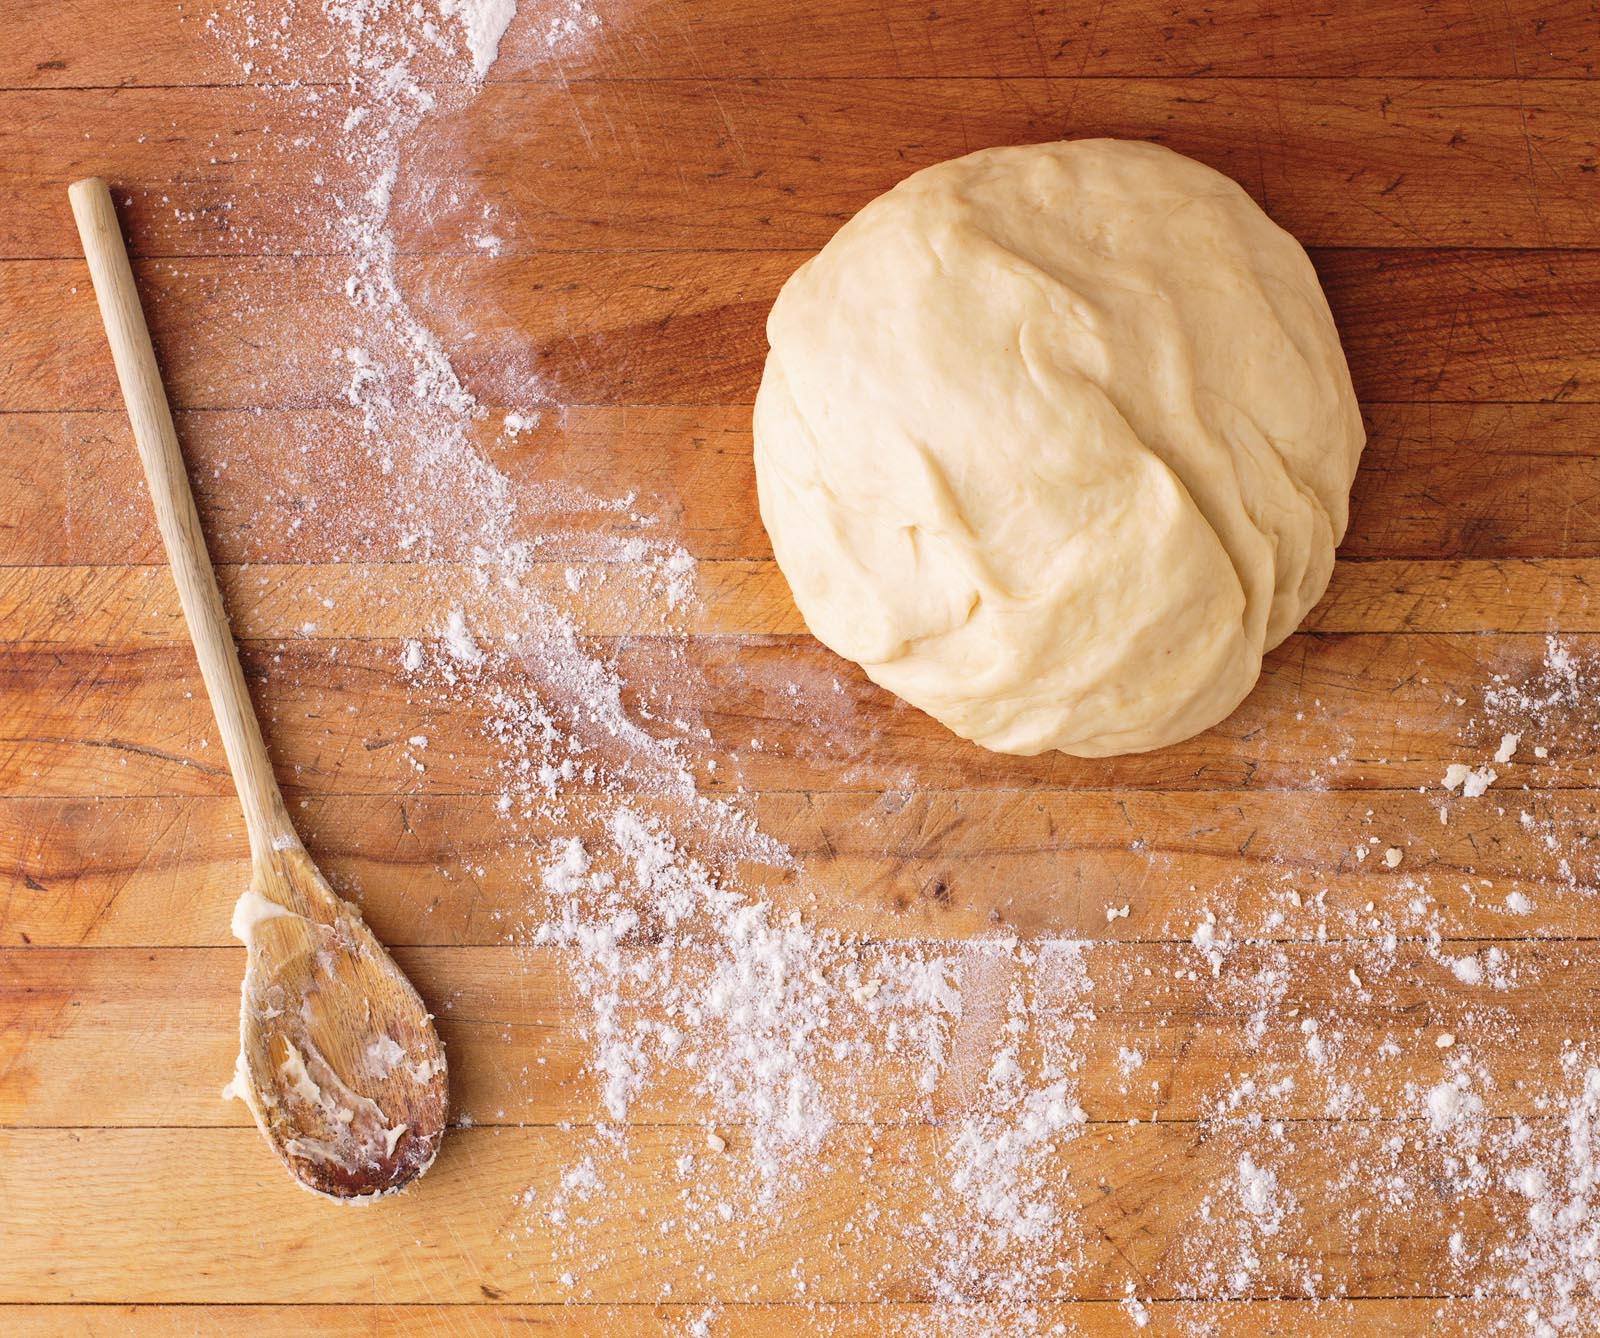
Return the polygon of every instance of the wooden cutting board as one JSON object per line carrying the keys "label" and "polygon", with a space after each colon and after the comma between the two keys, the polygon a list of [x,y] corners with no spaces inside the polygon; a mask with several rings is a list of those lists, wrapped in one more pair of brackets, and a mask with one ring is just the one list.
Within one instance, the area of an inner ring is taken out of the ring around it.
{"label": "wooden cutting board", "polygon": [[[1370,836],[1428,833],[1406,856],[1461,954],[1491,941],[1540,981],[1477,1052],[1497,1078],[1490,1117],[1542,1119],[1518,1079],[1556,1070],[1564,1042],[1592,1038],[1600,903],[1572,894],[1518,812],[1556,804],[1581,813],[1600,753],[1593,730],[1526,742],[1506,797],[1441,828],[1434,791],[1447,764],[1492,754],[1499,732],[1469,707],[1496,673],[1517,684],[1537,676],[1553,631],[1579,656],[1600,651],[1600,13],[1589,0],[1376,0],[1319,10],[1258,0],[1037,6],[1003,1],[607,0],[593,39],[553,53],[533,38],[541,6],[526,0],[484,91],[432,126],[411,170],[470,179],[519,228],[501,255],[441,250],[465,225],[450,203],[399,222],[400,276],[486,404],[515,400],[517,354],[531,347],[556,409],[501,462],[517,483],[626,481],[700,563],[685,678],[766,828],[808,860],[817,924],[852,934],[949,941],[995,931],[1082,936],[1107,977],[1161,979],[1165,1027],[1132,995],[1106,996],[1078,1078],[1097,1131],[1069,1146],[1061,1180],[1082,1189],[1086,1259],[1046,1314],[1090,1334],[1132,1332],[1120,1280],[1136,1275],[1156,1332],[1478,1334],[1523,1308],[1506,1292],[1444,1283],[1443,1238],[1387,1219],[1353,1252],[1315,1231],[1256,1276],[1256,1305],[1174,1298],[1172,1265],[1194,1184],[1233,1152],[1202,1121],[1251,1042],[1244,1017],[1174,970],[1192,886],[1245,885],[1234,929],[1270,942],[1285,868],[1325,894],[1335,934],[1288,947],[1305,998],[1339,996],[1353,1036],[1405,1043],[1387,1117],[1401,1125],[1445,1069],[1435,1037],[1470,1025],[1471,992],[1425,988],[1425,945],[1399,945],[1401,969],[1357,998],[1348,983],[1365,902],[1392,894],[1393,869],[1353,854]],[[541,1248],[507,1251],[513,1193],[559,1166],[600,1112],[559,963],[502,946],[517,901],[496,840],[492,763],[467,710],[430,720],[426,784],[404,757],[396,640],[441,618],[376,539],[356,563],[340,516],[302,505],[321,485],[296,444],[338,425],[341,373],[299,347],[302,322],[327,304],[321,220],[283,207],[319,171],[333,191],[350,169],[316,150],[292,151],[196,7],[159,0],[13,5],[0,75],[0,1026],[0,1332],[13,1335],[668,1333],[724,1300],[718,1333],[918,1333],[929,1321],[903,1252],[887,1237],[817,1277],[813,1308],[797,1309],[782,1256],[719,1258],[691,1242],[636,1262],[629,1242],[662,1235],[652,1185],[703,1134],[694,1097],[627,1130],[637,1173],[580,1307]],[[1153,138],[1229,172],[1310,248],[1340,325],[1371,436],[1333,589],[1233,719],[1183,747],[1107,762],[989,757],[899,705],[805,636],[755,516],[747,424],[776,287],[852,212],[913,168],[986,145],[1097,134]],[[232,1063],[240,953],[226,932],[246,847],[153,528],[66,203],[65,184],[92,172],[116,186],[197,487],[280,773],[320,863],[366,889],[369,919],[443,1015],[461,1127],[419,1193],[359,1217],[329,1213],[271,1165],[241,1106],[216,1099]],[[839,1130],[878,1146],[877,1177],[823,1180],[793,1228],[814,1241],[865,1193],[914,1216],[894,1167],[934,1156],[930,1125]],[[1346,1162],[1384,1122],[1332,1119],[1307,1082],[1280,1117],[1305,1122],[1288,1178]],[[782,687],[793,678],[843,685],[826,748],[796,722]],[[1156,1085],[1129,1092],[1117,1069],[1118,1037],[1138,1036]],[[637,1305],[642,1269],[673,1277],[676,1306]],[[1502,912],[1518,889],[1545,907],[1534,932]],[[1359,1185],[1326,1197],[1330,1220],[1371,1207]],[[598,635],[635,631],[622,606],[594,614]],[[645,641],[629,651],[629,674],[666,673]],[[1322,1307],[1303,1299],[1305,1258],[1320,1259]],[[299,368],[293,395],[259,393],[287,365]],[[340,70],[311,60],[301,78],[337,82]]]}

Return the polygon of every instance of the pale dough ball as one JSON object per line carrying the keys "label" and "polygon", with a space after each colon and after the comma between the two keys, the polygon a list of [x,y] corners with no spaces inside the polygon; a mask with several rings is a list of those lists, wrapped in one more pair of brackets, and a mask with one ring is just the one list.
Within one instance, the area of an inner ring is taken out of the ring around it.
{"label": "pale dough ball", "polygon": [[1263,655],[1293,629],[1326,589],[1365,433],[1327,302],[1303,249],[1226,176],[1151,143],[1087,140],[983,151],[920,171],[865,207],[785,283],[767,322],[771,348],[755,408],[755,458],[762,518],[801,612],[818,639],[959,734],[998,752],[1104,755],[1156,748],[1187,738],[1226,717],[1257,681]]}

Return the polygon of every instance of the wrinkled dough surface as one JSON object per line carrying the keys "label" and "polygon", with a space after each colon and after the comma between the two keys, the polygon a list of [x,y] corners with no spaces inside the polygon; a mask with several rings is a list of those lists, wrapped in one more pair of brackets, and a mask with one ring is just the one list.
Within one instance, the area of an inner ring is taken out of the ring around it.
{"label": "wrinkled dough surface", "polygon": [[1093,139],[986,151],[921,171],[868,205],[786,283],[768,319],[770,351],[754,414],[760,511],[796,600],[814,635],[890,690],[986,748],[1027,755],[1052,748],[1090,757],[1166,746],[1210,727],[1232,711],[1258,678],[1262,655],[1289,634],[1326,588],[1364,435],[1333,321],[1306,253],[1225,176],[1153,144]]}

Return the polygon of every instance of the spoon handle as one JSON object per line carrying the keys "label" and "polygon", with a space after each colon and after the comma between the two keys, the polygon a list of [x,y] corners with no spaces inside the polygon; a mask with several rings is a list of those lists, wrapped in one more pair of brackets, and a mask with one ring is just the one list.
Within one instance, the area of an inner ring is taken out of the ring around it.
{"label": "spoon handle", "polygon": [[89,177],[71,184],[68,192],[172,573],[245,816],[253,859],[259,865],[277,850],[298,845],[254,713],[209,557],[111,195],[104,180]]}

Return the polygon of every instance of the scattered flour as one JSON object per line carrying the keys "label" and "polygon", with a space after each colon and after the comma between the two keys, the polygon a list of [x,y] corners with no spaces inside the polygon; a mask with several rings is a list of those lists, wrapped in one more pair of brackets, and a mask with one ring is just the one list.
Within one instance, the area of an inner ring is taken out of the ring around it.
{"label": "scattered flour", "polygon": [[1246,1153],[1240,1159],[1238,1165],[1238,1182],[1240,1201],[1245,1212],[1263,1224],[1262,1229],[1266,1234],[1274,1234],[1281,1228],[1284,1206],[1280,1201],[1277,1177],[1272,1171],[1256,1165],[1250,1154]]}
{"label": "scattered flour", "polygon": [[1453,791],[1459,789],[1463,798],[1480,798],[1498,778],[1497,773],[1490,767],[1472,768],[1464,764],[1454,763],[1447,767],[1442,783],[1445,789]]}
{"label": "scattered flour", "polygon": [[458,16],[464,27],[474,76],[479,80],[483,79],[497,58],[501,39],[517,12],[517,0],[440,0],[440,11],[446,18]]}
{"label": "scattered flour", "polygon": [[458,608],[449,612],[443,640],[445,648],[451,657],[463,666],[476,667],[483,665],[485,655],[467,624],[463,611]]}
{"label": "scattered flour", "polygon": [[[627,1268],[662,1280],[637,1300],[669,1302],[679,1253],[704,1248],[708,1262],[675,1274],[716,1296],[718,1260],[745,1265],[791,1251],[793,1300],[809,1303],[815,1274],[865,1298],[926,1293],[941,1336],[1055,1332],[1041,1302],[1091,1277],[1136,1329],[1152,1323],[1152,1299],[1340,1295],[1374,1229],[1403,1230],[1435,1244],[1449,1294],[1517,1297],[1516,1334],[1590,1333],[1600,1321],[1600,1069],[1577,1043],[1559,1075],[1516,1075],[1502,1064],[1524,1022],[1512,1005],[1554,968],[1512,947],[1451,944],[1452,918],[1480,907],[1531,917],[1535,901],[1476,869],[1472,850],[1431,858],[1430,842],[1455,836],[1364,826],[1349,871],[1266,854],[1246,886],[1187,885],[1163,924],[1158,892],[1199,867],[1129,841],[1127,883],[1073,891],[1105,933],[1127,920],[1134,897],[1156,940],[1104,958],[1075,938],[872,941],[824,929],[806,915],[806,862],[765,834],[742,801],[703,795],[696,777],[739,766],[672,702],[672,679],[688,673],[674,621],[696,603],[696,559],[652,528],[631,494],[600,501],[635,530],[589,549],[663,658],[654,680],[625,674],[626,654],[590,634],[584,603],[536,594],[542,535],[560,522],[559,500],[514,487],[481,446],[527,451],[544,416],[559,415],[528,368],[527,403],[489,411],[460,379],[442,341],[402,291],[394,219],[429,202],[406,195],[405,156],[437,115],[466,105],[508,41],[556,52],[595,33],[600,19],[575,0],[518,8],[511,0],[324,0],[340,81],[337,92],[285,82],[261,96],[338,156],[356,181],[327,195],[342,328],[305,333],[338,377],[353,432],[318,444],[341,462],[342,505],[383,479],[400,502],[375,521],[416,564],[445,620],[405,640],[392,660],[419,720],[453,709],[482,722],[494,769],[484,780],[527,911],[505,930],[533,969],[557,970],[581,1018],[598,1123],[571,1129],[560,1166],[528,1166],[506,1247],[578,1300],[613,1260],[593,1243],[616,1240],[660,1112],[692,1106],[704,1119],[663,1151],[653,1193],[660,1243],[630,1218]],[[1561,744],[1589,702],[1590,665],[1552,637],[1537,676],[1493,682],[1483,698],[1504,767],[1527,736]],[[1125,1149],[1194,1178],[1197,1205],[1156,1278],[1131,1264],[1102,1222],[1153,1223],[1119,1176]],[[252,80],[311,63],[298,4],[266,0],[213,18]],[[1586,815],[1530,811],[1518,828],[1563,870],[1548,899],[1588,897]],[[859,1186],[820,1239],[798,1243],[790,1227],[821,1186]],[[1211,1026],[1235,1047],[1209,1093],[1184,1059]],[[1475,800],[1500,778],[1488,764],[1451,764],[1443,788]],[[488,257],[516,236],[486,205],[464,240]],[[889,1237],[899,1262],[843,1279],[842,1259],[867,1258]],[[721,1332],[719,1312],[690,1298],[685,1333]],[[1541,1119],[1501,1117],[1490,1106],[1513,1086]],[[1148,1087],[1151,1120],[1106,1124]],[[1229,907],[1266,902],[1274,918],[1235,923]],[[891,1134],[929,1150],[923,1158],[884,1156]],[[1331,1123],[1341,1141],[1317,1145],[1309,1115]],[[445,746],[405,727],[413,756]],[[1460,749],[1481,759],[1489,748],[1481,728]],[[566,595],[591,588],[570,563]],[[1475,1054],[1472,1036],[1511,1038]],[[734,1299],[774,1299],[733,1282]]]}
{"label": "scattered flour", "polygon": [[1454,1078],[1440,1083],[1428,1091],[1426,1098],[1426,1109],[1432,1130],[1437,1136],[1458,1131],[1484,1112],[1483,1102],[1479,1096],[1468,1090],[1466,1074],[1459,1074]]}

